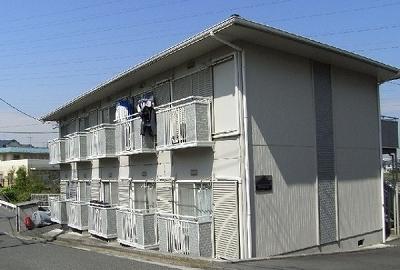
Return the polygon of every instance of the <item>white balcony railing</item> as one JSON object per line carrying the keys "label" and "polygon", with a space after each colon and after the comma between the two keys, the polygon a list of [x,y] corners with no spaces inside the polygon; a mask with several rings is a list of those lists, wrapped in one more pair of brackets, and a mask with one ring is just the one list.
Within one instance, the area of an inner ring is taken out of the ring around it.
{"label": "white balcony railing", "polygon": [[181,148],[193,147],[212,146],[211,131],[211,101],[209,98],[199,97],[190,97],[167,104],[157,108],[157,150],[167,150]]}
{"label": "white balcony railing", "polygon": [[65,141],[66,155],[66,162],[84,161],[87,157],[87,133],[85,132],[77,132],[68,135]]}
{"label": "white balcony railing", "polygon": [[88,129],[87,140],[87,149],[88,159],[95,159],[100,158],[115,157],[115,124],[101,124]]}
{"label": "white balcony railing", "polygon": [[48,142],[49,152],[49,163],[51,164],[55,164],[64,163],[65,161],[65,139],[62,139],[58,138]]}
{"label": "white balcony railing", "polygon": [[67,204],[68,220],[68,226],[75,229],[82,231],[89,229],[88,228],[88,209],[89,203],[87,202],[82,202],[72,201]]}
{"label": "white balcony railing", "polygon": [[157,242],[156,225],[156,214],[154,209],[127,209],[121,208],[116,211],[117,223],[117,229],[118,241],[122,244],[139,248],[144,249],[149,249],[154,248],[158,246]]}
{"label": "white balcony railing", "polygon": [[93,235],[101,237],[105,239],[112,239],[117,237],[116,214],[116,207],[107,207],[100,205],[96,205],[90,204],[88,207],[88,232]]}
{"label": "white balcony railing", "polygon": [[159,213],[158,216],[158,224],[159,246],[160,251],[174,253],[196,256],[211,257],[212,255],[211,220],[211,216],[197,217],[183,216],[171,214]]}
{"label": "white balcony railing", "polygon": [[59,224],[67,224],[68,222],[67,204],[70,202],[66,200],[61,200],[57,197],[55,197],[49,199],[50,203],[50,209],[51,221],[52,221]]}
{"label": "white balcony railing", "polygon": [[116,147],[116,155],[125,155],[141,153],[150,153],[155,152],[155,142],[154,137],[148,136],[150,135],[143,136],[140,134],[141,126],[141,118],[133,116],[133,119],[127,119],[120,121],[116,123],[115,137],[116,141],[115,143]]}

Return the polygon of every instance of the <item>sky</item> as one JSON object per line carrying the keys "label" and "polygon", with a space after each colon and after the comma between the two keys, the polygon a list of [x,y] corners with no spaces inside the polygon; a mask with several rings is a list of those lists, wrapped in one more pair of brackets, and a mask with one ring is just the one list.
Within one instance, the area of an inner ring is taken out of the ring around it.
{"label": "sky", "polygon": [[[126,0],[91,0],[69,1],[64,0],[52,1],[48,0],[36,1],[12,0],[14,1],[2,1],[0,9],[0,98],[29,115],[38,118],[84,92],[107,80],[120,72],[234,14],[238,14],[245,18],[360,54],[396,67],[400,67],[400,1],[388,0],[321,1],[307,0],[250,0],[246,1],[232,0],[163,0],[136,1]],[[45,146],[48,139],[55,138],[57,130],[54,123],[43,124],[18,112],[0,101],[0,139],[16,138],[23,143],[31,143],[37,146]],[[400,80],[381,85],[381,114],[400,117]],[[24,134],[3,132],[50,132],[45,134]]]}

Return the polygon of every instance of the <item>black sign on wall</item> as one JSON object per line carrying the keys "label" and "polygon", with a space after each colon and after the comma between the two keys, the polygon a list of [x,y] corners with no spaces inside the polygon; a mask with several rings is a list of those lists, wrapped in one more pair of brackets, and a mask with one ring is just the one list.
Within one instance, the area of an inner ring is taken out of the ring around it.
{"label": "black sign on wall", "polygon": [[256,192],[272,192],[272,175],[257,175],[259,176],[255,176],[256,190]]}

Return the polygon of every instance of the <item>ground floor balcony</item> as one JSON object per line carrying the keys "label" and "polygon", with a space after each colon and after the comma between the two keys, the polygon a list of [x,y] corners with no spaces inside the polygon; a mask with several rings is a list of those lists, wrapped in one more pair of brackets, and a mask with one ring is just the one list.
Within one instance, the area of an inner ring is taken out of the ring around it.
{"label": "ground floor balcony", "polygon": [[96,159],[101,158],[116,157],[115,140],[115,124],[101,124],[88,129],[87,140],[87,151],[88,159]]}
{"label": "ground floor balcony", "polygon": [[77,132],[68,135],[65,140],[65,147],[66,159],[65,157],[66,162],[72,162],[83,161],[87,160],[87,133],[85,132]]}
{"label": "ground floor balcony", "polygon": [[135,209],[126,209],[121,208],[116,211],[117,223],[117,238],[118,242],[124,245],[130,246],[142,249],[150,249],[158,247],[157,240],[157,233],[156,235],[157,227],[156,223],[157,221],[156,213],[154,209],[150,210],[142,209],[141,210]]}
{"label": "ground floor balcony", "polygon": [[211,100],[203,97],[190,97],[170,103],[157,108],[157,150],[168,150],[192,147],[209,147],[213,145],[211,134]]}
{"label": "ground floor balcony", "polygon": [[88,232],[93,235],[106,239],[113,239],[117,237],[116,214],[116,207],[109,205],[93,204],[88,205]]}
{"label": "ground floor balcony", "polygon": [[66,156],[65,147],[65,139],[62,139],[58,138],[48,142],[49,154],[49,163],[51,164],[55,164],[64,163],[65,161]]}
{"label": "ground floor balcony", "polygon": [[195,256],[212,257],[212,220],[210,216],[198,217],[184,216],[169,214],[160,214],[158,216],[158,224],[159,246],[160,251]]}
{"label": "ground floor balcony", "polygon": [[81,231],[88,230],[88,212],[89,202],[84,202],[72,201],[67,204],[68,220],[68,226],[74,229],[79,230]]}
{"label": "ground floor balcony", "polygon": [[67,200],[61,200],[58,198],[50,198],[49,200],[51,216],[51,221],[52,221],[59,224],[68,224],[68,219],[67,204],[70,202]]}
{"label": "ground floor balcony", "polygon": [[141,123],[142,121],[140,117],[134,117],[131,119],[126,119],[116,123],[115,134],[116,155],[127,155],[143,153],[155,153],[155,138],[149,135],[143,136],[141,134]]}

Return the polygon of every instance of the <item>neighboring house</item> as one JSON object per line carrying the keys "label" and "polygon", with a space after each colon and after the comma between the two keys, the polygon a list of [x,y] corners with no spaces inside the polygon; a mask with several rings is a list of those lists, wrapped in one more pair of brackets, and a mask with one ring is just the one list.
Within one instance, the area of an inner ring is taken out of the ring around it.
{"label": "neighboring house", "polygon": [[49,150],[45,147],[36,147],[29,145],[21,144],[15,140],[0,140],[0,185],[4,187],[11,185],[14,177],[12,173],[16,171],[19,167],[24,166],[27,170],[29,174],[33,174],[39,177],[46,182],[57,180],[59,179],[59,165],[49,165]]}
{"label": "neighboring house", "polygon": [[[43,117],[43,121],[58,121],[61,136],[49,143],[51,164],[60,164],[63,194],[75,201],[69,211],[69,225],[86,229],[92,234],[140,248],[157,248],[165,252],[235,259],[266,256],[298,252],[303,253],[351,249],[384,241],[384,228],[381,167],[379,84],[400,77],[398,69],[346,51],[247,20],[236,15],[158,54],[74,99]],[[142,111],[143,122],[136,109],[144,100],[151,106]],[[150,103],[153,98],[155,103],[155,115]],[[63,209],[54,207],[56,216]],[[156,131],[152,119],[156,117]]]}

